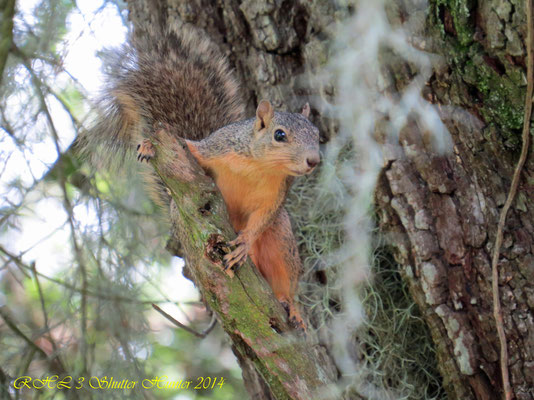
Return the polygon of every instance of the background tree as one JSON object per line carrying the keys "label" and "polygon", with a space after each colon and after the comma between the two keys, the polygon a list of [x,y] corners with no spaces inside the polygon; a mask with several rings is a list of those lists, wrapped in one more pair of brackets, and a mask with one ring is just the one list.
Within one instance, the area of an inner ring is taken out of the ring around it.
{"label": "background tree", "polygon": [[[531,70],[527,73],[526,66],[531,63],[527,36],[532,30],[526,7],[530,2],[438,2],[430,4],[430,12],[422,24],[412,23],[416,28],[414,43],[423,50],[442,55],[428,80],[425,96],[437,107],[450,132],[454,151],[441,157],[429,151],[420,127],[411,123],[401,134],[402,149],[390,159],[382,174],[377,194],[382,229],[399,234],[396,241],[396,257],[429,326],[436,344],[440,370],[452,398],[498,398],[502,393],[499,338],[493,313],[492,270],[491,262],[495,244],[500,211],[506,200],[522,144],[521,131],[530,134],[530,94],[526,94],[527,83],[532,84]],[[521,174],[519,191],[509,211],[497,268],[499,275],[498,287],[509,357],[505,366],[509,371],[512,395],[519,399],[533,399],[532,340],[533,327],[531,292],[531,236],[532,205],[528,191],[532,162],[528,160]],[[396,91],[409,81],[409,69],[399,73],[394,67],[392,83]],[[402,23],[407,9],[402,4],[394,15],[397,23]],[[523,107],[526,95],[528,108]]]}

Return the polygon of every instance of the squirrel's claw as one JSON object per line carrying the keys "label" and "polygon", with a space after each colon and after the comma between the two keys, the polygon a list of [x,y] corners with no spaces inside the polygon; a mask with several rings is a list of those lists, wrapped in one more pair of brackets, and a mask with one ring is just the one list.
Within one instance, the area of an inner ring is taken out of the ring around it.
{"label": "squirrel's claw", "polygon": [[144,139],[142,143],[137,145],[137,153],[138,151],[137,159],[140,163],[141,162],[146,159],[147,163],[155,156],[155,149],[149,139]]}
{"label": "squirrel's claw", "polygon": [[248,252],[243,246],[239,246],[234,250],[230,253],[225,256],[224,257],[225,265],[225,269],[237,267],[241,266],[245,261],[247,256]]}
{"label": "squirrel's claw", "polygon": [[282,306],[288,314],[288,319],[289,325],[300,333],[306,333],[307,330],[306,325],[300,314],[298,310],[294,305],[292,301],[286,301],[282,300],[280,302]]}
{"label": "squirrel's claw", "polygon": [[224,256],[223,261],[224,261],[225,269],[241,266],[245,261],[249,251],[250,247],[247,240],[240,234],[237,238],[229,242],[229,246],[237,246],[234,250]]}
{"label": "squirrel's claw", "polygon": [[240,236],[239,236],[235,239],[227,243],[231,246],[238,246],[245,243],[245,240]]}
{"label": "squirrel's claw", "polygon": [[307,331],[306,326],[304,322],[300,316],[293,316],[289,317],[289,323],[292,328],[296,330],[300,333],[304,333],[304,335]]}

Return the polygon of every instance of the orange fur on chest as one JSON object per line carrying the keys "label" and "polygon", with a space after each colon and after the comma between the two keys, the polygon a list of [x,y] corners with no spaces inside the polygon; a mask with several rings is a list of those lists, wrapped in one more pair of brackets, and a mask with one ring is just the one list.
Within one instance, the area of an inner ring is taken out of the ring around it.
{"label": "orange fur on chest", "polygon": [[249,216],[252,212],[259,210],[271,210],[279,200],[280,192],[283,188],[285,176],[277,172],[266,171],[266,167],[261,162],[233,153],[202,161],[203,166],[208,168],[213,172],[216,183],[223,196],[229,212],[232,224],[237,231],[242,230],[246,224]]}
{"label": "orange fur on chest", "polygon": [[241,235],[247,233],[252,236],[248,254],[262,275],[270,285],[276,298],[287,307],[290,320],[297,325],[304,326],[298,310],[293,303],[298,283],[298,276],[301,266],[288,215],[285,211],[274,215],[283,200],[287,177],[282,168],[273,169],[273,164],[232,153],[228,153],[223,156],[204,158],[192,142],[187,142],[192,153],[203,168],[211,171],[226,204],[233,227]]}

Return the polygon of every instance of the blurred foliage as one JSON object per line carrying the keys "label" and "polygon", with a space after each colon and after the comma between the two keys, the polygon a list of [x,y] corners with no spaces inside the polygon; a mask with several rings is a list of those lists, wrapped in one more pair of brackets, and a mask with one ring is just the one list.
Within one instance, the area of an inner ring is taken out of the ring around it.
{"label": "blurred foliage", "polygon": [[[91,35],[105,15],[115,14],[112,24],[124,23],[124,3],[110,1],[22,0],[17,2],[14,16],[0,12],[0,24],[13,22],[13,38],[10,44],[0,90],[0,398],[67,399],[97,398],[188,399],[233,399],[245,396],[240,371],[219,327],[202,339],[172,325],[152,309],[151,302],[157,304],[200,333],[210,322],[211,317],[195,295],[187,297],[179,263],[172,262],[164,248],[168,227],[141,189],[134,162],[127,160],[122,176],[89,168],[75,151],[74,139],[91,120],[91,99],[79,76],[69,70],[68,56],[81,37]],[[35,389],[14,390],[13,383],[18,376],[29,376],[36,379],[56,375],[72,378],[71,386],[76,386],[80,379],[87,379],[81,390]],[[90,389],[89,377],[138,381],[134,389]],[[142,380],[157,377],[170,382],[191,381],[188,389],[142,389]],[[204,377],[204,386],[218,378],[212,389],[192,389]],[[81,20],[87,24],[82,30],[72,22]],[[86,74],[96,74],[88,66]]]}

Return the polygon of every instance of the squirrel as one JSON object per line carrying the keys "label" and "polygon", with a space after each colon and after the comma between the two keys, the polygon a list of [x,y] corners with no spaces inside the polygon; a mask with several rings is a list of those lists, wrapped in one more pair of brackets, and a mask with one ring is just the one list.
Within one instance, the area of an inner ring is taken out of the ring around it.
{"label": "squirrel", "polygon": [[[290,323],[298,329],[305,330],[305,325],[293,300],[296,293],[301,266],[301,262],[288,214],[283,205],[293,177],[311,173],[320,161],[319,144],[319,130],[309,120],[310,105],[305,105],[301,113],[276,112],[271,103],[263,99],[258,105],[255,118],[244,118],[245,104],[239,94],[239,84],[230,69],[228,61],[205,35],[190,27],[184,26],[177,30],[170,29],[158,35],[156,43],[140,38],[133,39],[108,61],[108,85],[101,103],[102,116],[84,140],[88,149],[100,146],[114,158],[137,145],[139,161],[149,161],[155,154],[150,138],[153,126],[163,124],[169,127],[169,131],[185,139],[188,148],[201,167],[213,177],[227,207],[231,223],[238,235],[230,244],[234,249],[224,257],[225,268],[235,268],[243,263],[248,255],[268,283],[288,314]],[[153,199],[159,204],[168,204],[169,199],[154,172],[146,177]]]}

